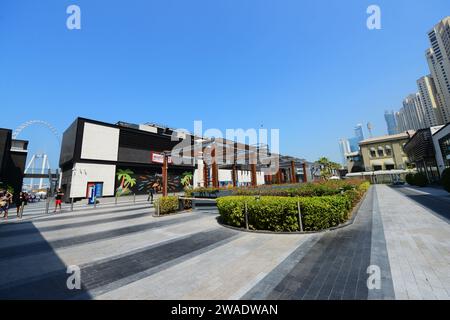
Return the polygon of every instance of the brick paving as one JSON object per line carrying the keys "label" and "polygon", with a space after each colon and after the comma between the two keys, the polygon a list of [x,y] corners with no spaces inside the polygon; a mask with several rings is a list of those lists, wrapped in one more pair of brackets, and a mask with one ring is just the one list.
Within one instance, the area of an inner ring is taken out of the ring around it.
{"label": "brick paving", "polygon": [[[30,205],[25,214],[25,221],[18,222],[14,219],[0,226],[0,299],[274,299],[450,299],[450,230],[448,222],[450,207],[446,194],[427,189],[417,190],[405,187],[399,188],[378,185],[371,188],[352,226],[317,234],[291,235],[245,233],[221,227],[216,221],[217,213],[210,211],[194,212],[159,218],[153,217],[153,208],[144,200],[115,204],[110,201],[95,209],[78,203],[74,211],[50,216],[43,214],[43,203]],[[82,290],[68,290],[66,268],[75,264],[81,268]],[[367,267],[377,265],[381,272],[381,288],[369,290],[367,286]]]}

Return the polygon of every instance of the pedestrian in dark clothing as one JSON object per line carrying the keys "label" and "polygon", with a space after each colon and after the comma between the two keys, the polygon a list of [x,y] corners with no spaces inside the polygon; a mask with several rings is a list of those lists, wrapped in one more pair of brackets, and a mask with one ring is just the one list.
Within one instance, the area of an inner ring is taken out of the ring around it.
{"label": "pedestrian in dark clothing", "polygon": [[22,219],[24,207],[27,203],[27,196],[25,193],[21,192],[20,193],[18,197],[17,197],[15,202],[17,210],[17,218]]}

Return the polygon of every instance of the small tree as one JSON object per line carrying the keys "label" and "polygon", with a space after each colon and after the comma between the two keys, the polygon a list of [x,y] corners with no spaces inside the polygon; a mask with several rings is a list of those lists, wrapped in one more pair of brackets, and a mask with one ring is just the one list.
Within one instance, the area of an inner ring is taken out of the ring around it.
{"label": "small tree", "polygon": [[320,173],[322,179],[327,180],[332,176],[333,176],[333,172],[341,168],[340,164],[331,161],[327,158],[325,157],[321,157],[317,162],[320,166],[321,174]]}

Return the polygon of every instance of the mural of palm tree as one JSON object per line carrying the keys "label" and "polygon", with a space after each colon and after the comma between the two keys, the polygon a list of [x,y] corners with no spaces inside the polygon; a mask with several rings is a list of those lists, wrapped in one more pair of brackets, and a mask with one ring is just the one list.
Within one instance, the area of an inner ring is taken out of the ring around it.
{"label": "mural of palm tree", "polygon": [[121,183],[117,190],[118,195],[121,195],[128,191],[128,188],[134,186],[136,183],[136,179],[131,177],[134,173],[134,172],[129,169],[119,169],[116,174],[119,181],[120,179]]}
{"label": "mural of palm tree", "polygon": [[131,188],[132,187],[136,185],[136,179],[129,176],[129,177],[125,179],[125,181],[124,185],[125,189]]}
{"label": "mural of palm tree", "polygon": [[191,182],[193,178],[193,174],[190,172],[184,172],[182,175],[181,183],[185,188],[189,188],[191,186]]}

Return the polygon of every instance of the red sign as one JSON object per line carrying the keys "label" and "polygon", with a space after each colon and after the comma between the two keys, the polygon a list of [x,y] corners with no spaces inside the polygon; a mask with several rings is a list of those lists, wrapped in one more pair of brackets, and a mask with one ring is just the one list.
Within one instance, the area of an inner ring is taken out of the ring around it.
{"label": "red sign", "polygon": [[[151,152],[151,161],[157,163],[163,164],[164,162],[164,155],[159,153],[153,152]],[[172,163],[172,159],[169,155],[168,157],[168,163],[170,164]]]}

